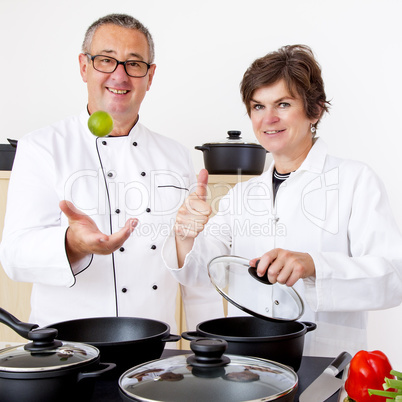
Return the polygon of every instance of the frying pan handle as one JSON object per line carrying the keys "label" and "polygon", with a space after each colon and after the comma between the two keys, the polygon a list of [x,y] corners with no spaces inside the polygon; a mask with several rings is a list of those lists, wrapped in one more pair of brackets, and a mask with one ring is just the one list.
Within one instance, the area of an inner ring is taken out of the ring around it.
{"label": "frying pan handle", "polygon": [[15,148],[17,148],[17,143],[18,141],[16,140],[7,138],[7,139],[10,144],[11,145]]}
{"label": "frying pan handle", "polygon": [[306,326],[307,332],[309,332],[314,330],[318,327],[317,326],[315,323],[306,321],[301,322]]}
{"label": "frying pan handle", "polygon": [[210,147],[204,146],[195,146],[195,149],[203,151],[210,151]]}
{"label": "frying pan handle", "polygon": [[203,337],[200,337],[197,332],[198,331],[186,331],[181,334],[182,338],[183,338],[190,341],[194,340],[203,339]]}
{"label": "frying pan handle", "polygon": [[29,339],[30,339],[28,334],[31,330],[39,327],[37,324],[25,323],[22,322],[15,317],[10,313],[0,307],[0,321],[12,329],[17,333],[24,338]]}
{"label": "frying pan handle", "polygon": [[87,378],[95,378],[100,376],[116,367],[116,363],[101,363],[100,362],[99,367],[104,366],[106,367],[104,367],[99,370],[91,372],[82,372],[78,374],[77,382]]}
{"label": "frying pan handle", "polygon": [[168,334],[170,335],[166,338],[162,338],[161,341],[164,342],[176,342],[180,340],[181,338],[181,336],[172,334]]}

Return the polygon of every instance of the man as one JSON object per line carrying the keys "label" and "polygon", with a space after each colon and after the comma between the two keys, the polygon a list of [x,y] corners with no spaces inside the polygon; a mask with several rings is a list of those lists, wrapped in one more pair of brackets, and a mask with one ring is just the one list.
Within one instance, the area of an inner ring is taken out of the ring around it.
{"label": "man", "polygon": [[[79,59],[81,75],[88,88],[88,107],[81,114],[29,134],[19,141],[10,182],[4,232],[0,252],[1,263],[9,276],[16,281],[33,282],[31,321],[43,325],[76,318],[100,316],[136,316],[160,320],[169,323],[172,332],[176,331],[175,314],[177,283],[165,268],[160,255],[161,245],[173,226],[176,212],[196,181],[188,151],[177,142],[150,131],[139,122],[139,110],[146,93],[150,89],[155,72],[153,40],[148,30],[137,20],[127,15],[111,14],[98,20],[88,28]],[[221,298],[211,286],[206,288],[185,288],[183,292],[189,328],[193,328],[198,321],[223,315]],[[114,127],[109,136],[101,138],[91,134],[87,126],[89,115],[100,109],[112,115]]]}

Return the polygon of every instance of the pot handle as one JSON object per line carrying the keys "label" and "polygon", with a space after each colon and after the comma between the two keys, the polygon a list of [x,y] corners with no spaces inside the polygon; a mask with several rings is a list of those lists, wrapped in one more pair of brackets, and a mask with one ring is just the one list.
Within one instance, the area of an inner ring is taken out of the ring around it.
{"label": "pot handle", "polygon": [[195,149],[203,151],[210,151],[210,147],[204,146],[195,146]]}
{"label": "pot handle", "polygon": [[78,375],[77,382],[87,378],[95,378],[100,376],[116,367],[116,363],[99,363],[99,367],[106,366],[104,367],[99,370],[91,372],[80,372]]}
{"label": "pot handle", "polygon": [[204,337],[200,337],[197,332],[198,331],[186,331],[181,334],[182,338],[183,338],[190,341],[194,340],[203,339],[204,339]]}
{"label": "pot handle", "polygon": [[306,321],[306,322],[303,321],[302,323],[306,326],[307,332],[309,332],[314,330],[318,327],[317,326],[315,323]]}
{"label": "pot handle", "polygon": [[30,339],[28,335],[28,334],[31,330],[40,327],[36,324],[26,323],[22,322],[15,317],[10,313],[0,307],[0,321],[12,329],[17,333],[24,338],[29,339]]}
{"label": "pot handle", "polygon": [[161,339],[162,342],[176,342],[180,340],[181,338],[181,336],[179,335],[169,334],[168,337],[164,338]]}

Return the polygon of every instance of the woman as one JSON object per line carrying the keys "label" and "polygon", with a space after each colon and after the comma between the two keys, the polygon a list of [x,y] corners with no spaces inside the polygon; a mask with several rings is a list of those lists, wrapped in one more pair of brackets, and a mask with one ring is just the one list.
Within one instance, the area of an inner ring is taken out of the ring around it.
{"label": "woman", "polygon": [[[235,186],[220,202],[218,214],[207,223],[210,209],[205,201],[207,177],[206,171],[201,172],[196,190],[181,208],[176,218],[175,235],[169,241],[176,242],[177,256],[164,254],[165,261],[174,276],[183,283],[191,284],[207,282],[206,268],[209,261],[218,255],[231,254],[249,258],[253,267],[259,258],[258,274],[262,275],[268,270],[268,280],[295,287],[305,302],[305,311],[300,320],[317,322],[317,329],[306,336],[304,355],[335,355],[344,350],[354,353],[366,347],[367,310],[389,308],[400,304],[402,300],[402,255],[401,250],[402,238],[392,215],[383,184],[369,167],[359,162],[341,159],[328,154],[323,140],[315,137],[318,123],[328,108],[320,67],[307,45],[286,46],[255,61],[245,73],[241,85],[241,93],[258,141],[273,156],[273,162],[268,170],[260,176]],[[230,307],[230,314],[245,315]],[[242,289],[252,297],[252,289]],[[229,285],[241,288],[241,283]]]}

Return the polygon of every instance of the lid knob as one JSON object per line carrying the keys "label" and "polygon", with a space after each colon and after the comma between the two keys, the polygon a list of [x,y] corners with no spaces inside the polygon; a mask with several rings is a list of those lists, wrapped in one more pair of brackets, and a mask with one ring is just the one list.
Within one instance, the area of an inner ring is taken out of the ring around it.
{"label": "lid knob", "polygon": [[227,356],[223,356],[223,354],[226,350],[228,346],[227,342],[222,339],[214,339],[206,338],[204,339],[200,338],[200,339],[191,340],[190,347],[194,354],[187,359],[188,363],[195,367],[200,367],[204,368],[209,367],[218,367],[226,365],[231,362]]}
{"label": "lid knob", "polygon": [[227,132],[228,133],[228,137],[227,138],[231,140],[240,140],[241,138],[241,131],[232,130]]}
{"label": "lid knob", "polygon": [[54,339],[57,337],[58,333],[57,329],[49,328],[43,328],[31,330],[28,334],[28,339],[34,341],[25,345],[23,349],[33,352],[40,351],[57,348],[62,346],[62,342]]}
{"label": "lid knob", "polygon": [[248,270],[249,274],[255,279],[261,282],[262,283],[269,285],[272,285],[268,278],[268,269],[262,277],[259,277],[257,274],[257,268],[260,261],[261,260],[257,260],[255,266],[256,267],[249,267]]}

